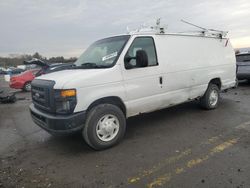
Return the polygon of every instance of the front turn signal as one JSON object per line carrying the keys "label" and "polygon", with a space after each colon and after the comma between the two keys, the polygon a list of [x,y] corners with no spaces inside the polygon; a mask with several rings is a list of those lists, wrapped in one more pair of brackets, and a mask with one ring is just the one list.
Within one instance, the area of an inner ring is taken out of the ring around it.
{"label": "front turn signal", "polygon": [[60,94],[61,94],[61,97],[72,97],[76,96],[76,90],[74,89],[69,89],[67,90],[62,90]]}

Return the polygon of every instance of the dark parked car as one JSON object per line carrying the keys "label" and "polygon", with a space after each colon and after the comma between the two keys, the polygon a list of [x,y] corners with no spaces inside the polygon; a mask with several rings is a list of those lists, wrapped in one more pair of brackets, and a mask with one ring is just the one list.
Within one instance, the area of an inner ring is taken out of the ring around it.
{"label": "dark parked car", "polygon": [[35,75],[38,76],[39,76],[43,74],[46,74],[62,70],[69,69],[73,67],[73,63],[58,63],[50,64],[41,60],[37,59],[33,59],[29,61],[24,61],[25,66],[26,65],[30,65],[33,64],[37,65],[41,67],[41,70]]}
{"label": "dark parked car", "polygon": [[237,76],[238,80],[243,80],[247,79],[250,83],[250,52],[248,53],[244,53],[238,54],[236,55],[237,67]]}
{"label": "dark parked car", "polygon": [[46,70],[45,68],[43,74],[46,74],[54,72],[63,70],[72,68],[74,65],[73,63],[56,63],[54,64],[50,64],[48,68],[47,66]]}
{"label": "dark parked car", "polygon": [[0,70],[0,75],[8,74],[7,73],[7,72],[1,69]]}

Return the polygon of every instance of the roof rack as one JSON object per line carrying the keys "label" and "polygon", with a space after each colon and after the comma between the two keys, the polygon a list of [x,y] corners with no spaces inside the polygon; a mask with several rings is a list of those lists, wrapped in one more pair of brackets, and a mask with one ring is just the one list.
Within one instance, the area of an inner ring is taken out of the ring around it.
{"label": "roof rack", "polygon": [[155,26],[151,26],[151,27],[146,26],[146,24],[141,25],[141,27],[135,30],[131,31],[130,32],[128,27],[127,26],[127,30],[129,34],[134,34],[145,33],[160,34],[165,34],[165,29],[166,31],[167,26],[161,26],[160,22],[161,20],[161,18],[159,18],[156,20],[156,24]]}
{"label": "roof rack", "polygon": [[[207,29],[183,20],[180,21],[182,22],[200,29],[202,30],[194,31],[192,31],[178,32],[174,34],[186,34],[196,36],[213,37],[222,39],[222,38],[227,36],[228,32],[229,31],[223,31],[212,29]],[[139,28],[135,30],[131,31],[130,31],[128,27],[127,28],[128,33],[131,34],[142,34],[140,33],[149,34],[166,34],[167,26],[162,26],[161,23],[161,18],[158,18],[156,21],[156,25],[154,26],[149,27],[144,24]],[[171,34],[173,34],[172,32]]]}
{"label": "roof rack", "polygon": [[196,31],[205,36],[209,36],[221,38],[226,37],[228,33],[228,31],[224,31],[212,29],[207,29],[203,27],[201,27],[192,23],[186,21],[182,19],[181,18],[181,22],[182,22],[195,27],[201,29],[201,31]]}

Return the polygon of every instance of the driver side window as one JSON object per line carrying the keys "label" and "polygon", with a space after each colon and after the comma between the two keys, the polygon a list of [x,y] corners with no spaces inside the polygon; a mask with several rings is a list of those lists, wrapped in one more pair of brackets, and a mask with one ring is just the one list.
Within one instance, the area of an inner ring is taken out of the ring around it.
{"label": "driver side window", "polygon": [[139,37],[135,38],[128,51],[125,57],[125,59],[129,57],[132,59],[129,62],[130,65],[135,68],[135,67],[139,68],[136,65],[136,53],[138,50],[142,50],[145,51],[148,57],[148,66],[154,66],[158,65],[156,51],[154,41],[152,37]]}

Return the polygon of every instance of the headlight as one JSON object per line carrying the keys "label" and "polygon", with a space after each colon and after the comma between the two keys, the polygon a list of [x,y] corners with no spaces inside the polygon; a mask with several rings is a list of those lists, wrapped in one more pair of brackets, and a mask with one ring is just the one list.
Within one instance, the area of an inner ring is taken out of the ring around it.
{"label": "headlight", "polygon": [[73,113],[75,107],[77,102],[76,97],[76,90],[74,89],[68,89],[64,90],[55,90],[55,99],[56,113],[61,114],[68,114]]}

